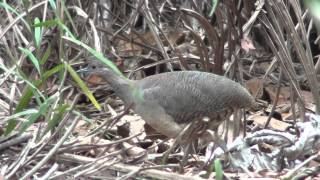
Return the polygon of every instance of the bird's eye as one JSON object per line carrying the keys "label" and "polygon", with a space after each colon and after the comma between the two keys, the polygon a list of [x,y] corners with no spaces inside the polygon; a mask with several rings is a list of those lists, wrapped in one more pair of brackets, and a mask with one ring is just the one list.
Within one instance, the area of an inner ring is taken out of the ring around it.
{"label": "bird's eye", "polygon": [[96,69],[96,66],[92,66],[92,69]]}

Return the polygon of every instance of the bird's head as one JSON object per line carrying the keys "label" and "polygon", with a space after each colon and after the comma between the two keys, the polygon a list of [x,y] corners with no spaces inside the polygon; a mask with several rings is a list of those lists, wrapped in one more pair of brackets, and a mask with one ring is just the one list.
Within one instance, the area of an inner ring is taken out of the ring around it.
{"label": "bird's head", "polygon": [[[117,67],[118,66],[114,65],[111,61],[105,63],[95,59],[91,59],[87,60],[87,66],[84,68],[77,71],[79,73],[84,73],[88,75],[95,75],[104,79],[108,81],[108,79],[117,79],[117,81],[125,80],[126,81],[128,80],[121,72]],[[118,82],[120,83],[122,82]]]}
{"label": "bird's head", "polygon": [[77,71],[77,72],[82,73],[94,74],[99,76],[104,74],[109,71],[111,71],[110,67],[109,67],[105,64],[99,61],[95,60],[90,60],[89,62],[88,60],[88,65],[84,68]]}

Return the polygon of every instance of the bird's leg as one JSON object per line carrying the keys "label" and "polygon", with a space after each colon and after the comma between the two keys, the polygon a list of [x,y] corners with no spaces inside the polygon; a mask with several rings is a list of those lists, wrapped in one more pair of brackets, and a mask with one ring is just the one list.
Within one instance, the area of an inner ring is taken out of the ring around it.
{"label": "bird's leg", "polygon": [[162,160],[162,164],[165,164],[168,159],[169,156],[172,150],[180,143],[181,139],[181,138],[186,130],[190,125],[190,124],[185,128],[184,129],[182,132],[181,131],[174,141],[171,147],[165,152],[163,157]]}
{"label": "bird's leg", "polygon": [[[209,144],[208,145],[206,151],[206,155],[207,159],[203,167],[207,167],[210,163],[211,164],[214,158],[214,154],[213,154],[216,148],[219,147],[226,153],[228,152],[227,145],[225,141],[221,138],[220,137],[217,130],[211,131],[213,130],[206,130],[206,132],[210,135],[211,139],[211,143]],[[212,145],[212,140],[214,143],[214,145]],[[211,147],[210,145],[211,144]]]}
{"label": "bird's leg", "polygon": [[225,141],[221,138],[220,137],[217,131],[215,131],[214,136],[216,142],[217,140],[217,145],[221,148],[226,152],[228,151],[227,145]]}
{"label": "bird's leg", "polygon": [[183,157],[180,163],[180,167],[179,172],[181,173],[185,172],[184,171],[183,167],[186,165],[188,160],[189,154],[191,154],[192,150],[192,143],[189,143],[185,145],[182,145]]}
{"label": "bird's leg", "polygon": [[[183,138],[185,138],[185,134],[186,135],[190,134],[190,131],[192,131],[193,126],[194,128],[195,122],[191,122],[193,123],[189,123],[179,134],[175,139],[175,140],[171,147],[165,152],[163,157],[162,160],[162,164],[165,164],[168,158],[171,151],[179,144],[184,144],[186,143],[181,143]],[[189,144],[188,142],[187,144]],[[189,147],[188,149],[190,149]]]}
{"label": "bird's leg", "polygon": [[225,152],[227,152],[228,151],[226,142],[221,138],[220,137],[218,133],[218,130],[215,130],[214,132],[210,130],[208,130],[206,131],[210,134],[212,139],[215,143],[216,144]]}

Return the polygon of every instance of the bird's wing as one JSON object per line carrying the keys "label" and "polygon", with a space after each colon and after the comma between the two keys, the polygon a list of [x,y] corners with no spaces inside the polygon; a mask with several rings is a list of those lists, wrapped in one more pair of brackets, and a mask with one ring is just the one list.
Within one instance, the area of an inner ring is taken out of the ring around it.
{"label": "bird's wing", "polygon": [[155,102],[161,106],[165,111],[169,115],[179,123],[187,123],[191,121],[196,118],[203,116],[210,116],[216,112],[221,111],[225,108],[223,103],[215,102],[215,95],[213,91],[211,82],[202,83],[189,77],[184,77],[183,82],[179,82],[177,78],[173,81],[158,83],[155,81],[147,87],[143,88],[143,96],[147,101],[151,101]]}

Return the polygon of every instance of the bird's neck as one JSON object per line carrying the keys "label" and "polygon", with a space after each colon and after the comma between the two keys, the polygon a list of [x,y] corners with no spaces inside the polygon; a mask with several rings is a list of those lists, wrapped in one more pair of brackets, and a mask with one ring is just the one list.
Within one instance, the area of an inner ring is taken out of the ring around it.
{"label": "bird's neck", "polygon": [[109,83],[112,88],[117,96],[122,100],[123,100],[126,105],[131,105],[131,104],[133,101],[133,95],[137,88],[134,82],[135,81],[130,80],[124,76],[123,75],[119,75],[114,72],[111,70],[106,70],[108,71],[104,71],[102,75],[101,73],[102,78]]}

